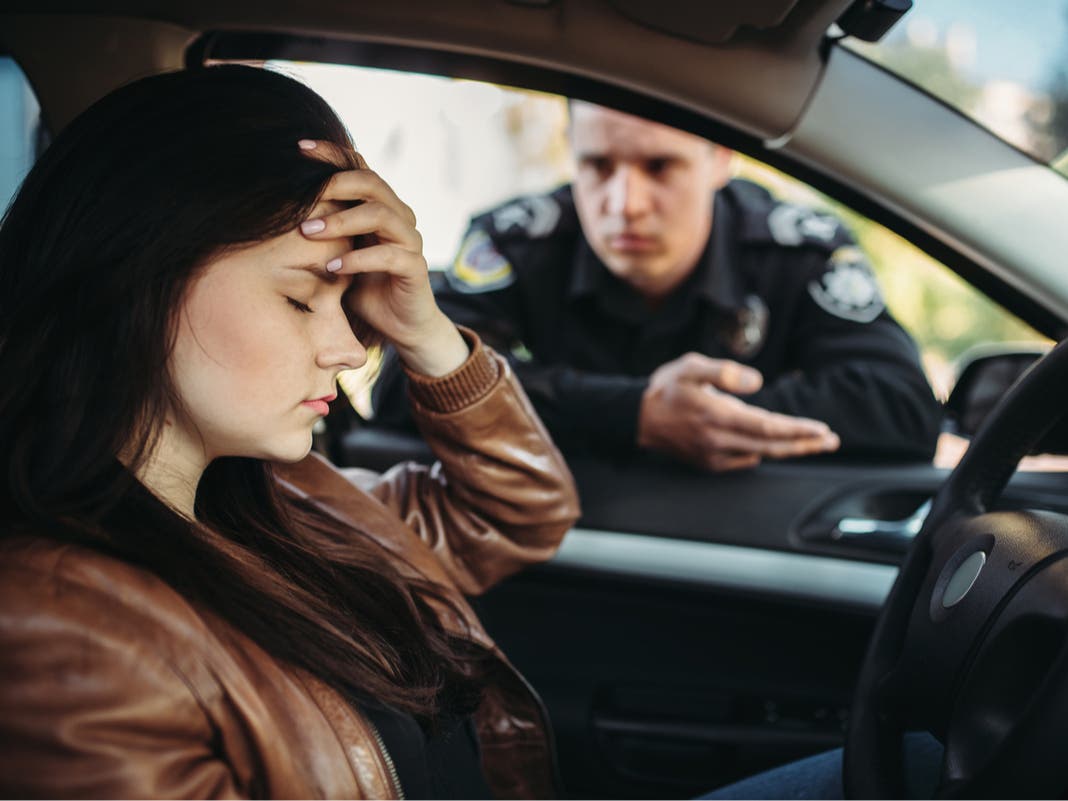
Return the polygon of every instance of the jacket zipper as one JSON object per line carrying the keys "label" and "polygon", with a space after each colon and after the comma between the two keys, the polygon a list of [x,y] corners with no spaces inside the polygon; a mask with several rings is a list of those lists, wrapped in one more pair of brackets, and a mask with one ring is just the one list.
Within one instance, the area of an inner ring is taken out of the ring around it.
{"label": "jacket zipper", "polygon": [[367,717],[366,721],[378,746],[386,764],[395,792],[395,796],[402,801],[405,801],[406,797],[402,788],[396,768],[392,758],[376,725]]}

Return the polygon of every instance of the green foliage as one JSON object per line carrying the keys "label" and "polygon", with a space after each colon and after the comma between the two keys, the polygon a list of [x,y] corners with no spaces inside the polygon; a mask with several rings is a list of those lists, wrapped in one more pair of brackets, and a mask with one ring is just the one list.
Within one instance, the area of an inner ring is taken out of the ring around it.
{"label": "green foliage", "polygon": [[863,55],[913,83],[958,109],[968,112],[974,108],[981,95],[981,88],[971,81],[952,65],[945,50],[940,47],[919,47],[902,40],[894,44],[863,48]]}
{"label": "green foliage", "polygon": [[1040,334],[972,287],[946,267],[885,228],[838,205],[834,210],[847,221],[869,258],[882,286],[889,308],[917,341],[927,358],[952,363],[973,346],[997,342],[1026,341],[1047,341]]}

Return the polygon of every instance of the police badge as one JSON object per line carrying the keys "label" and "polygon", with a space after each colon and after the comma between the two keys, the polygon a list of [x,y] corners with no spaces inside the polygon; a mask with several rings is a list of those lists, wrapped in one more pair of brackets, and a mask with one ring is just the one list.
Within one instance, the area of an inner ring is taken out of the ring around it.
{"label": "police badge", "polygon": [[728,338],[727,344],[732,354],[741,359],[750,359],[758,353],[766,340],[769,321],[769,311],[765,302],[758,295],[750,294],[744,299],[745,306],[737,311],[735,328]]}

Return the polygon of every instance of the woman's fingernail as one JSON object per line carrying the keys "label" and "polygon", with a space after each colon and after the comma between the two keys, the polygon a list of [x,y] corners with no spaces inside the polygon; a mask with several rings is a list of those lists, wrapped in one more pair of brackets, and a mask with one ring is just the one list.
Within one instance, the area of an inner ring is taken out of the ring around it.
{"label": "woman's fingernail", "polygon": [[327,263],[325,266],[326,270],[330,272],[335,272],[339,270],[342,266],[342,258],[335,258]]}
{"label": "woman's fingernail", "polygon": [[325,222],[319,219],[303,221],[300,226],[302,231],[305,235],[309,235],[318,233],[324,230],[326,226]]}
{"label": "woman's fingernail", "polygon": [[298,147],[303,150],[312,150],[316,148],[317,144],[314,140],[303,139],[298,141]]}

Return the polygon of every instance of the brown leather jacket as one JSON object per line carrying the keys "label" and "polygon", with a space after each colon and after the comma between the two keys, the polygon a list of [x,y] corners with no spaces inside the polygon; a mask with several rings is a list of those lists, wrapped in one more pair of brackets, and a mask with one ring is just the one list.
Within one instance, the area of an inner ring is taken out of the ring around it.
{"label": "brown leather jacket", "polygon": [[[306,673],[277,660],[208,610],[191,603],[151,573],[92,550],[24,537],[0,543],[0,793],[6,796],[91,797],[394,797],[398,790],[370,724],[333,690]],[[497,656],[484,700],[476,715],[486,779],[497,797],[536,797],[554,794],[549,725],[536,695],[492,643],[461,595],[478,593],[527,564],[548,559],[578,514],[577,498],[569,472],[503,359],[474,342],[472,357],[456,372],[438,380],[413,376],[412,399],[426,437],[440,461],[433,466],[400,465],[380,476],[359,471],[342,473],[315,455],[284,471],[286,491],[309,495],[340,520],[356,520],[427,576],[450,588],[476,639]],[[459,629],[458,620],[445,618],[445,625]]]}

